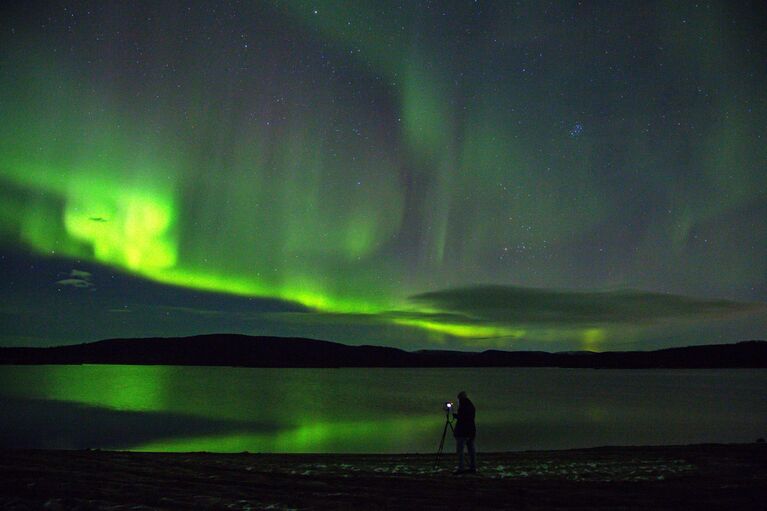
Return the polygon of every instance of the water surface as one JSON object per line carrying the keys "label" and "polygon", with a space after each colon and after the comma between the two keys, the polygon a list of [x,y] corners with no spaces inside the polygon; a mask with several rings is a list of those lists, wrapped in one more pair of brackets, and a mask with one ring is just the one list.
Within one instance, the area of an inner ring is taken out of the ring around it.
{"label": "water surface", "polygon": [[749,442],[767,435],[767,370],[613,370],[534,368],[386,369],[272,369],[209,367],[86,365],[82,366],[2,366],[0,372],[0,447],[136,449],[140,450],[188,450],[272,452],[431,452],[436,450],[446,420],[441,405],[465,388],[477,407],[478,448],[483,451],[568,448],[604,445],[677,444],[704,442]]}

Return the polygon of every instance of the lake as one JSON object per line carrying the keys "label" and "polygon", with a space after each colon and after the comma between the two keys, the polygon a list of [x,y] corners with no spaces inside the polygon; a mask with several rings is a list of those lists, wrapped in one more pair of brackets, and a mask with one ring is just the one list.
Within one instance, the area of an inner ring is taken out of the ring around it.
{"label": "lake", "polygon": [[[767,370],[736,369],[706,370],[606,370],[545,368],[375,369],[278,369],[205,367],[86,365],[82,366],[1,366],[0,376],[0,447],[51,448],[91,448],[163,451],[400,453],[436,451],[446,419],[441,405],[465,388],[477,409],[478,451],[570,448],[606,445],[681,444],[707,442],[750,442],[767,435]],[[453,450],[452,438],[445,449]]]}

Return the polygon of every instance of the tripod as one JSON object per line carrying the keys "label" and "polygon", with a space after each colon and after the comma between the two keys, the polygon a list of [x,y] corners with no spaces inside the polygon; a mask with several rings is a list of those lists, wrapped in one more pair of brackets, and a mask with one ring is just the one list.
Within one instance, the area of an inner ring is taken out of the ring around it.
{"label": "tripod", "polygon": [[452,408],[448,407],[447,406],[446,410],[446,420],[445,424],[439,445],[435,460],[434,469],[438,467],[440,457],[443,451],[444,447],[445,439],[448,428],[454,433],[451,414]]}

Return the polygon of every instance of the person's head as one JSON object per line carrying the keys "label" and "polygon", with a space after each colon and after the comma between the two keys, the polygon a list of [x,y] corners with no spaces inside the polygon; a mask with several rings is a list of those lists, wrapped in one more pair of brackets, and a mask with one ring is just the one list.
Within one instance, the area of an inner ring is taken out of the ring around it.
{"label": "person's head", "polygon": [[461,400],[467,399],[467,396],[466,391],[460,391],[457,397],[458,397],[459,402]]}

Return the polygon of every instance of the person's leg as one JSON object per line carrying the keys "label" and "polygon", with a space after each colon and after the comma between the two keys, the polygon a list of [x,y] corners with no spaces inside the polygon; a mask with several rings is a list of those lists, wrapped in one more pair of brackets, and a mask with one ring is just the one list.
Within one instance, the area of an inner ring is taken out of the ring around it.
{"label": "person's leg", "polygon": [[467,445],[469,454],[469,461],[470,465],[469,466],[470,470],[476,470],[476,456],[475,439],[470,437],[467,441]]}
{"label": "person's leg", "polygon": [[467,439],[463,437],[456,437],[456,449],[458,457],[458,470],[460,471],[464,470],[464,461],[463,457],[465,442],[466,444]]}

